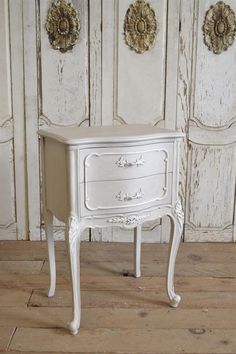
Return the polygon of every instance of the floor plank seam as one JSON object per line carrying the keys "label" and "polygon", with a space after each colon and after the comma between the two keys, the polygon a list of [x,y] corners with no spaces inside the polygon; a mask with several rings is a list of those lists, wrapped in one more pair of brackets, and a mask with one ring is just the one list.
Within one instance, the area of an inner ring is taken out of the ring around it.
{"label": "floor plank seam", "polygon": [[14,336],[16,332],[18,327],[15,327],[11,335],[8,343],[6,349],[7,352],[10,346]]}
{"label": "floor plank seam", "polygon": [[32,296],[33,296],[34,288],[33,290],[32,288],[31,293],[28,300],[27,305],[27,307],[32,307],[30,304]]}
{"label": "floor plank seam", "polygon": [[44,266],[47,260],[48,259],[44,259],[40,270],[39,274],[42,273]]}

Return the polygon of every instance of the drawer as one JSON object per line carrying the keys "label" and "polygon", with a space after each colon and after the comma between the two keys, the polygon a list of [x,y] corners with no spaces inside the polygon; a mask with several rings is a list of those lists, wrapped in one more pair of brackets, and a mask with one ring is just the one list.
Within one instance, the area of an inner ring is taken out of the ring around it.
{"label": "drawer", "polygon": [[102,181],[83,183],[80,184],[80,192],[82,196],[81,214],[82,216],[97,212],[111,211],[112,212],[121,210],[135,207],[136,210],[144,208],[163,204],[163,203],[167,204],[171,202],[172,173],[167,174],[162,174],[130,180],[106,181]]}
{"label": "drawer", "polygon": [[85,182],[108,180],[117,180],[137,178],[158,174],[169,173],[173,171],[173,143],[164,143],[160,144],[157,144],[142,146],[111,148],[85,149],[80,151],[80,181],[87,181]]}

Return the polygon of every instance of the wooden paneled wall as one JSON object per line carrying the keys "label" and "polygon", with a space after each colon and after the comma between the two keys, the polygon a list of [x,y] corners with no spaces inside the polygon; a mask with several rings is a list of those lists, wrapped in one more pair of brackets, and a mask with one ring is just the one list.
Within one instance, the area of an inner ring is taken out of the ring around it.
{"label": "wooden paneled wall", "polygon": [[[157,37],[152,49],[142,54],[138,54],[128,48],[124,40],[124,17],[132,0],[72,0],[73,5],[79,10],[80,28],[79,39],[73,50],[65,53],[52,49],[45,28],[45,22],[52,0],[1,0],[0,5],[0,101],[0,239],[24,239],[39,240],[45,237],[41,215],[40,180],[40,157],[37,132],[38,128],[54,125],[96,125],[145,123],[185,131],[186,137],[181,149],[180,194],[185,210],[185,224],[184,237],[186,241],[235,241],[235,190],[236,82],[236,40],[225,53],[217,55],[209,51],[203,41],[202,27],[206,12],[213,3],[209,0],[149,0],[151,7],[155,10],[158,27]],[[148,242],[168,242],[169,223],[164,219],[144,225],[144,239]],[[132,239],[132,233],[114,229],[84,232],[83,239],[112,241]],[[55,221],[55,236],[59,239],[64,238],[64,225]],[[226,0],[232,9],[236,12],[235,0]]]}

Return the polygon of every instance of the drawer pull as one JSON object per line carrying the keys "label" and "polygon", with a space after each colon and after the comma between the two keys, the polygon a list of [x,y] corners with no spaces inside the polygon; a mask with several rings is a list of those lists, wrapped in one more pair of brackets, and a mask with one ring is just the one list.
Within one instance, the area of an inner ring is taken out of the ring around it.
{"label": "drawer pull", "polygon": [[118,167],[129,167],[138,166],[136,167],[143,165],[144,165],[145,162],[142,155],[139,158],[132,162],[133,161],[129,161],[122,156],[120,157],[116,163]]}
{"label": "drawer pull", "polygon": [[120,201],[128,201],[136,199],[141,199],[144,195],[144,193],[141,188],[140,188],[138,192],[137,192],[132,196],[131,196],[126,192],[120,191],[116,196],[116,198]]}

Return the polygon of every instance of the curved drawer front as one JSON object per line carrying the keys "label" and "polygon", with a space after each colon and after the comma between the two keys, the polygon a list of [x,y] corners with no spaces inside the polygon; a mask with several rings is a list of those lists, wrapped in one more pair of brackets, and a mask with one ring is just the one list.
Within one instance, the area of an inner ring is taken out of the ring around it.
{"label": "curved drawer front", "polygon": [[171,143],[160,144],[121,148],[100,148],[95,150],[91,149],[85,149],[80,152],[82,166],[80,180],[88,182],[92,181],[113,180],[129,179],[143,177],[152,175],[172,172],[173,168],[173,144]]}
{"label": "curved drawer front", "polygon": [[137,211],[139,207],[144,208],[166,203],[171,203],[172,172],[168,174],[160,174],[152,176],[130,180],[90,182],[80,185],[81,191],[83,195],[84,204],[81,207],[81,215],[87,215],[92,212],[99,212],[110,211],[114,212],[114,208],[116,211],[134,207]]}

